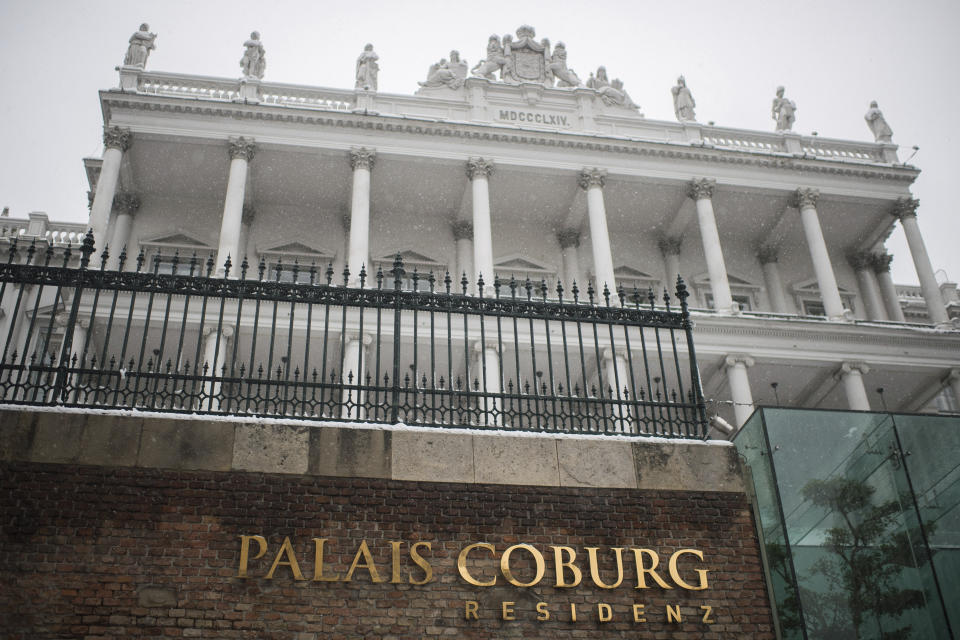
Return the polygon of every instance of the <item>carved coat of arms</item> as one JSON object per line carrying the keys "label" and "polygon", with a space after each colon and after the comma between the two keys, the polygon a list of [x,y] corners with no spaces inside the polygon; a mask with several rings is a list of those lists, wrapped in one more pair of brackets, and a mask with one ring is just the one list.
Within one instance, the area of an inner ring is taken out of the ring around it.
{"label": "carved coat of arms", "polygon": [[526,82],[547,83],[547,68],[549,52],[549,41],[538,42],[534,39],[535,33],[533,28],[525,25],[517,29],[517,41],[505,36],[503,45],[506,62],[503,69],[502,75],[517,82]]}

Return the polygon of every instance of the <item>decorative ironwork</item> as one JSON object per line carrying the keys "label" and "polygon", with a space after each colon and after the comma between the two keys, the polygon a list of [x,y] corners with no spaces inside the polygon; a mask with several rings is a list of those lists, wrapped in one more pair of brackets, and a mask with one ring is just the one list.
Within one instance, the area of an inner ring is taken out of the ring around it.
{"label": "decorative ironwork", "polygon": [[141,251],[130,271],[123,270],[129,258],[121,252],[119,270],[106,270],[109,249],[102,251],[99,268],[89,268],[94,238],[88,232],[77,256],[71,248],[39,254],[36,243],[24,248],[11,240],[7,263],[0,264],[0,304],[8,313],[0,319],[0,403],[353,421],[556,432],[706,437],[706,415],[696,363],[685,283],[678,278],[675,306],[665,290],[659,306],[653,291],[581,292],[574,283],[568,296],[560,283],[550,292],[545,282],[494,279],[491,295],[470,296],[465,276],[457,286],[449,274],[407,272],[399,255],[389,273],[359,274],[359,287],[348,287],[349,269],[342,272],[342,284],[334,284],[333,265],[248,265],[245,259],[236,274],[228,259],[222,277],[214,277],[214,257],[174,258],[148,265]]}

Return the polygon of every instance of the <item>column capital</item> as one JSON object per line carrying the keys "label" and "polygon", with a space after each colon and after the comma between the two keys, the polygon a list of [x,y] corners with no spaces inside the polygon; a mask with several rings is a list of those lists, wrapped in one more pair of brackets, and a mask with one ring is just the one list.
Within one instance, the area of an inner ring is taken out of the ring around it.
{"label": "column capital", "polygon": [[819,189],[813,188],[798,188],[793,194],[791,200],[791,204],[798,209],[811,208],[816,208],[820,195]]}
{"label": "column capital", "polygon": [[363,346],[369,346],[373,341],[373,336],[369,333],[365,332],[361,335],[359,331],[353,330],[347,330],[345,333],[345,337],[348,343],[360,341]]}
{"label": "column capital", "polygon": [[488,178],[494,172],[494,163],[492,160],[476,157],[468,159],[466,166],[466,174],[471,181],[478,177]]}
{"label": "column capital", "polygon": [[594,167],[595,168],[585,168],[581,170],[578,176],[578,184],[582,189],[587,190],[592,187],[604,188],[607,174],[606,170]]}
{"label": "column capital", "polygon": [[360,168],[372,171],[375,163],[376,150],[364,147],[354,148],[350,150],[350,165],[353,170]]}
{"label": "column capital", "polygon": [[119,213],[133,215],[137,212],[141,205],[141,201],[138,195],[134,193],[125,191],[119,191],[114,196],[112,204],[112,208]]}
{"label": "column capital", "polygon": [[452,232],[455,241],[464,240],[473,240],[473,226],[470,221],[455,221],[452,225]]}
{"label": "column capital", "polygon": [[241,158],[248,162],[252,161],[256,151],[255,141],[251,138],[241,137],[231,137],[228,142],[228,153],[231,160]]}
{"label": "column capital", "polygon": [[108,149],[113,148],[124,152],[129,149],[132,143],[132,135],[130,130],[116,126],[112,127],[104,127],[103,136],[104,146]]}
{"label": "column capital", "polygon": [[886,252],[882,253],[876,253],[872,254],[872,267],[876,273],[889,272],[893,257],[894,256]]}
{"label": "column capital", "polygon": [[661,237],[658,241],[658,247],[664,255],[680,255],[682,244],[682,237],[678,236],[674,237]]}
{"label": "column capital", "polygon": [[919,204],[919,200],[911,197],[902,197],[894,201],[890,211],[891,215],[901,220],[906,217],[916,217],[916,211]]}
{"label": "column capital", "polygon": [[728,367],[732,367],[742,363],[745,367],[750,367],[754,365],[755,361],[753,357],[747,354],[739,353],[732,353],[725,356],[725,365]]}
{"label": "column capital", "polygon": [[250,225],[253,221],[256,216],[257,212],[255,208],[252,204],[244,204],[242,209],[241,220],[242,224],[246,225]]}
{"label": "column capital", "polygon": [[[205,325],[202,330],[202,334],[204,338],[208,338],[217,332],[217,325]],[[229,338],[233,336],[234,332],[234,327],[227,325],[220,327],[221,336],[224,338]]]}
{"label": "column capital", "polygon": [[562,249],[579,247],[581,232],[577,229],[563,229],[557,233],[557,239]]}
{"label": "column capital", "polygon": [[855,271],[862,271],[872,269],[874,265],[874,254],[868,251],[861,251],[857,252],[853,252],[846,257],[848,261]]}
{"label": "column capital", "polygon": [[866,374],[870,371],[870,367],[863,361],[846,361],[841,364],[840,369],[841,374],[846,374],[856,372],[862,375]]}
{"label": "column capital", "polygon": [[711,199],[717,184],[715,179],[709,178],[694,178],[687,184],[687,196],[694,200]]}
{"label": "column capital", "polygon": [[773,263],[777,263],[779,258],[779,250],[776,246],[770,245],[762,245],[757,249],[756,256],[761,265]]}

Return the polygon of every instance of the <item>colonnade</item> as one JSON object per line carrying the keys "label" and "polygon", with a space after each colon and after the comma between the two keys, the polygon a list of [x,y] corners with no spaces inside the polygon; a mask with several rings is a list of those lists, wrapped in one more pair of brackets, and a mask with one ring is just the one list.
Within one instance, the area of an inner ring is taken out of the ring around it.
{"label": "colonnade", "polygon": [[[453,223],[453,235],[456,246],[457,274],[464,273],[472,284],[482,276],[487,286],[493,287],[494,261],[490,183],[496,166],[490,158],[472,157],[464,163],[472,198],[472,218]],[[124,154],[132,145],[131,131],[115,127],[105,128],[103,163],[90,213],[90,223],[98,249],[106,244],[111,212],[116,214],[109,243],[115,256],[126,245],[139,202],[135,195],[119,191],[120,170]],[[228,140],[230,163],[216,261],[217,273],[221,275],[228,256],[233,260],[237,274],[253,212],[249,204],[245,208],[245,190],[249,168],[257,150],[253,139],[239,137]],[[712,178],[695,177],[687,184],[687,196],[693,201],[716,313],[736,314],[719,235],[713,197],[718,185]],[[347,264],[351,270],[350,283],[357,284],[360,267],[370,265],[370,186],[377,151],[366,148],[353,148],[348,155],[353,175],[348,223]],[[817,210],[819,191],[801,187],[794,192],[793,207],[797,208],[826,315],[833,320],[849,320],[850,312],[844,308]],[[614,295],[617,289],[604,199],[607,171],[588,166],[578,173],[578,184],[587,197],[586,226],[590,236],[596,287],[600,297],[605,287]],[[904,321],[889,271],[890,255],[874,252],[850,255],[869,319]],[[917,199],[901,198],[894,202],[890,213],[899,219],[904,229],[932,323],[941,325],[949,320],[916,219]],[[753,407],[748,372],[754,358],[743,354],[728,355],[724,363],[739,424],[746,419]],[[773,312],[788,313],[775,247],[764,247],[757,253]],[[569,288],[581,273],[578,252],[582,231],[570,227],[557,233],[565,285]],[[852,409],[870,408],[863,386],[863,376],[869,369],[861,363],[843,363],[838,371]],[[672,285],[680,271],[681,237],[663,237],[660,242],[666,274]],[[487,380],[500,379],[488,370],[499,364],[487,351],[478,347],[487,370]],[[364,340],[350,340],[357,354],[357,379],[362,379],[360,350]],[[620,373],[619,355],[607,358],[608,375]],[[107,266],[116,269],[117,259],[112,256]]]}

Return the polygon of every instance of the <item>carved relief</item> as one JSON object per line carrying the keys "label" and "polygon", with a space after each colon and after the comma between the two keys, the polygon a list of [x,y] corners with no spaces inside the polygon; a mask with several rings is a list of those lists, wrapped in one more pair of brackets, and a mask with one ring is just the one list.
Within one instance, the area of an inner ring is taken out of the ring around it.
{"label": "carved relief", "polygon": [[607,173],[605,170],[594,168],[585,168],[579,173],[578,180],[578,184],[582,189],[587,190],[592,187],[604,187]]}
{"label": "carved relief", "polygon": [[355,170],[359,168],[370,170],[374,167],[376,153],[375,150],[366,148],[355,148],[350,151],[350,160],[351,168]]}
{"label": "carved relief", "polygon": [[711,199],[716,186],[716,180],[708,178],[696,178],[691,180],[688,186],[688,196],[694,200]]}
{"label": "carved relief", "polygon": [[132,143],[132,136],[129,129],[123,129],[117,126],[104,128],[103,139],[104,145],[107,149],[114,148],[124,152],[129,149]]}
{"label": "carved relief", "polygon": [[820,193],[818,189],[812,188],[798,188],[794,193],[792,201],[793,206],[799,209],[810,208],[816,208]]}
{"label": "carved relief", "polygon": [[466,168],[467,177],[472,181],[476,177],[483,177],[488,178],[493,172],[494,168],[494,164],[492,160],[480,158],[471,158],[467,161]]}
{"label": "carved relief", "polygon": [[426,81],[417,83],[422,87],[436,87],[445,86],[455,90],[463,86],[467,71],[467,65],[465,61],[461,61],[458,51],[454,50],[450,52],[450,58],[449,62],[444,58],[430,67]]}
{"label": "carved relief", "polygon": [[891,210],[891,214],[900,220],[905,217],[916,216],[916,211],[920,201],[911,197],[901,197],[895,201]]}
{"label": "carved relief", "polygon": [[118,191],[114,196],[112,208],[119,213],[127,214],[132,216],[137,212],[141,205],[141,201],[138,195],[132,192]]}
{"label": "carved relief", "polygon": [[242,158],[248,162],[252,160],[256,151],[256,147],[253,139],[242,137],[230,138],[228,145],[228,155],[232,159]]}
{"label": "carved relief", "polygon": [[557,233],[557,237],[559,244],[562,249],[579,247],[580,243],[580,231],[576,229],[566,229]]}

